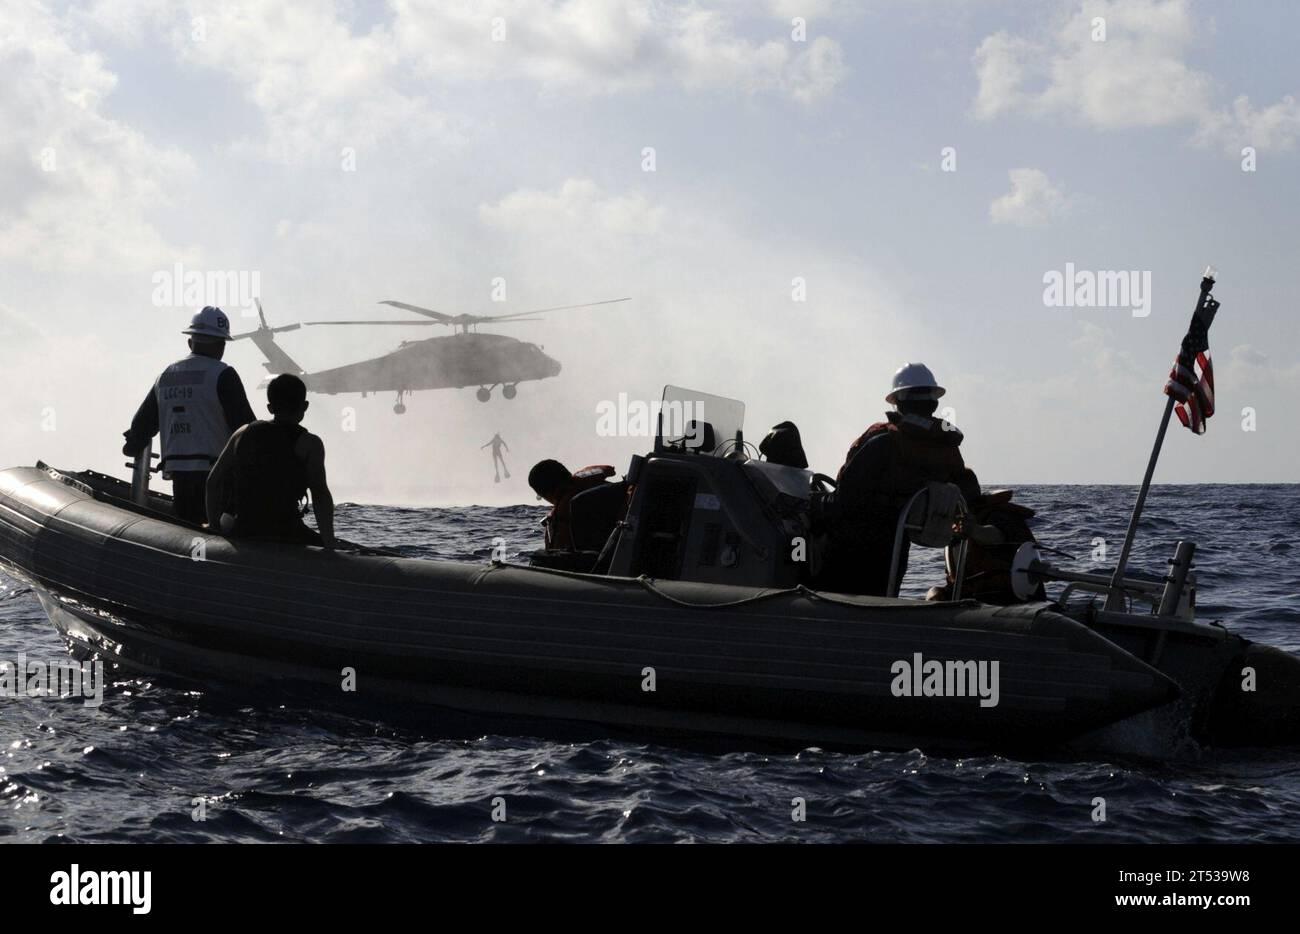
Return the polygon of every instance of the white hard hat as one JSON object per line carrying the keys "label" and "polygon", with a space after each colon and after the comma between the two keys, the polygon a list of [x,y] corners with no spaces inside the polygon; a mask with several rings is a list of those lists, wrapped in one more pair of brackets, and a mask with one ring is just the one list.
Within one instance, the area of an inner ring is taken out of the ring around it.
{"label": "white hard hat", "polygon": [[227,341],[231,339],[229,319],[221,309],[213,306],[206,306],[192,317],[189,328],[185,329],[182,333],[197,337]]}
{"label": "white hard hat", "polygon": [[896,371],[893,377],[891,390],[885,398],[887,403],[896,405],[902,393],[911,398],[921,398],[938,399],[947,391],[938,385],[934,375],[927,366],[921,363],[906,363]]}

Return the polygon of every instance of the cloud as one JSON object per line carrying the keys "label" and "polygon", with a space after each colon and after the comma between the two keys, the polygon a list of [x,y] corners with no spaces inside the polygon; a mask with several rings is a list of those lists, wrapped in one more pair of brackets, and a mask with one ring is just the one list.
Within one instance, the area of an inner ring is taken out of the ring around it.
{"label": "cloud", "polygon": [[586,96],[605,95],[671,86],[694,90],[738,90],[745,93],[778,93],[806,103],[827,96],[847,73],[840,43],[821,35],[801,44],[784,37],[759,42],[738,35],[733,17],[724,11],[703,9],[693,3],[608,0],[552,0],[524,5],[506,0],[487,2],[416,0],[396,0],[394,30],[401,54],[414,60],[422,73],[450,81],[526,79],[548,91]]}
{"label": "cloud", "polygon": [[617,235],[641,235],[659,233],[666,209],[654,205],[641,194],[608,196],[592,181],[584,179],[568,179],[554,192],[523,189],[507,195],[495,203],[480,205],[479,216],[489,226],[513,232],[550,236],[562,236],[567,233],[589,232]]}
{"label": "cloud", "polygon": [[45,339],[43,332],[31,321],[25,316],[0,302],[0,339],[6,347],[12,349],[16,347],[20,341],[41,340]]}
{"label": "cloud", "polygon": [[[1000,31],[982,40],[973,59],[979,84],[970,112],[978,119],[989,120],[1018,112],[1035,118],[1062,117],[1079,125],[1107,131],[1142,127],[1191,126],[1197,144],[1221,144],[1233,150],[1246,143],[1262,148],[1290,148],[1300,133],[1300,110],[1292,96],[1260,110],[1241,96],[1230,106],[1216,104],[1217,86],[1212,76],[1187,64],[1197,41],[1210,30],[1194,18],[1190,0],[1084,0],[1056,31],[1028,37]],[[1105,23],[1105,41],[1094,41],[1094,20],[1100,17]]]}
{"label": "cloud", "polygon": [[1009,224],[1022,227],[1042,227],[1066,214],[1073,201],[1054,185],[1043,171],[1033,168],[1018,168],[1010,170],[1011,191],[993,201],[990,206],[990,219],[995,224]]}
{"label": "cloud", "polygon": [[169,33],[178,59],[195,66],[217,70],[231,76],[262,114],[264,136],[243,140],[238,148],[286,165],[323,157],[339,159],[342,148],[373,149],[388,142],[454,144],[462,140],[461,123],[434,108],[426,92],[407,89],[403,68],[394,53],[395,41],[390,26],[381,24],[359,33],[343,17],[349,6],[341,3],[231,5],[213,0],[189,3],[190,21]]}
{"label": "cloud", "polygon": [[388,143],[411,147],[463,144],[479,121],[434,105],[430,85],[526,81],[544,93],[585,97],[643,91],[660,87],[776,94],[809,104],[832,93],[847,72],[840,43],[823,35],[793,43],[784,29],[759,42],[739,35],[732,10],[705,10],[690,2],[567,0],[524,4],[510,0],[395,0],[383,21],[359,28],[353,4],[340,0],[308,4],[254,3],[233,5],[217,0],[188,0],[170,5],[156,0],[102,0],[70,15],[90,32],[122,42],[139,44],[160,36],[182,64],[227,74],[262,114],[262,133],[235,142],[234,150],[291,166],[315,159],[338,159],[342,147],[373,149]]}
{"label": "cloud", "polygon": [[1287,366],[1276,366],[1267,354],[1248,344],[1234,346],[1223,362],[1216,359],[1217,387],[1232,386],[1244,390],[1256,390],[1265,389],[1292,392],[1300,388],[1300,362]]}
{"label": "cloud", "polygon": [[1201,145],[1220,144],[1230,152],[1237,153],[1242,147],[1252,146],[1257,149],[1283,151],[1293,149],[1300,134],[1300,101],[1290,95],[1285,96],[1277,103],[1257,110],[1246,95],[1235,98],[1232,106],[1205,117],[1194,140]]}
{"label": "cloud", "polygon": [[6,128],[0,144],[0,202],[4,220],[0,227],[0,260],[17,260],[37,269],[86,268],[109,270],[152,265],[184,252],[166,242],[150,220],[153,212],[167,205],[171,188],[194,170],[189,157],[177,150],[156,145],[141,133],[105,115],[105,103],[118,81],[96,53],[81,49],[69,24],[35,2],[16,0],[0,8],[0,73],[6,77],[0,100],[0,124]]}

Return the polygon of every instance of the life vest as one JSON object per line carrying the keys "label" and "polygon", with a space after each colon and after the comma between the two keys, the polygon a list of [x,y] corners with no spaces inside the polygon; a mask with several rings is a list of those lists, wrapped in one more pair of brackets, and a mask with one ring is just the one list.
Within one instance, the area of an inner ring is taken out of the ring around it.
{"label": "life vest", "polygon": [[293,534],[300,529],[302,512],[300,504],[306,495],[308,484],[306,466],[294,451],[295,443],[307,432],[302,426],[269,421],[255,421],[245,427],[235,443],[231,500],[226,509],[236,517],[232,535],[273,537]]}
{"label": "life vest", "polygon": [[961,484],[966,470],[959,448],[964,436],[954,425],[933,417],[889,412],[888,421],[874,424],[855,441],[838,476],[841,483],[847,466],[868,442],[882,435],[890,439],[889,467],[880,487],[872,491],[872,497],[878,510],[895,513],[905,505],[907,500],[931,480]]}
{"label": "life vest", "polygon": [[162,454],[160,464],[167,478],[174,472],[209,471],[224,448],[231,434],[217,393],[217,383],[222,373],[230,367],[221,361],[198,354],[192,354],[167,367],[156,380],[155,391],[158,411]]}
{"label": "life vest", "polygon": [[842,478],[844,471],[857,453],[868,441],[891,428],[891,424],[887,421],[874,423],[853,442],[848,450],[843,464],[837,474],[836,480],[838,484]]}
{"label": "life vest", "polygon": [[592,465],[574,472],[568,485],[561,494],[550,512],[543,521],[544,531],[544,545],[547,550],[574,550],[571,523],[571,500],[580,493],[600,485],[615,474],[615,468],[609,465]]}

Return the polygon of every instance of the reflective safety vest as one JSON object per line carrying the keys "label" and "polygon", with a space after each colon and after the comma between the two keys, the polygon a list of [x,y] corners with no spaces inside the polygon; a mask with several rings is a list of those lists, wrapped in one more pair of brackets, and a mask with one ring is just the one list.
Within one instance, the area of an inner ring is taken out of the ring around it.
{"label": "reflective safety vest", "polygon": [[166,478],[175,472],[196,471],[209,471],[231,435],[217,391],[218,379],[229,366],[218,360],[198,354],[192,354],[166,368],[155,383],[162,453],[160,465]]}

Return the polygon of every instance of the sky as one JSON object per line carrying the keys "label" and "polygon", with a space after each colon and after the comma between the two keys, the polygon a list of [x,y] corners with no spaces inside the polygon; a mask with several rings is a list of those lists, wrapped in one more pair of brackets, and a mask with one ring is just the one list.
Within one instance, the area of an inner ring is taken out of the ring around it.
{"label": "sky", "polygon": [[[1300,339],[1294,275],[1300,251],[1300,71],[1293,62],[1300,7],[1286,2],[915,0],[452,2],[239,2],[120,0],[74,4],[4,0],[0,27],[0,465],[48,463],[124,474],[120,435],[160,369],[186,352],[181,331],[196,307],[158,297],[177,270],[242,274],[273,323],[395,317],[385,300],[491,315],[627,296],[631,301],[485,329],[540,344],[564,365],[559,377],[520,384],[516,399],[477,402],[472,388],[414,393],[398,417],[392,396],[314,395],[305,424],[323,437],[337,501],[444,504],[536,502],[524,479],[535,460],[625,465],[650,439],[600,432],[598,413],[612,402],[649,403],[670,383],[745,401],[748,440],[786,418],[799,424],[812,467],[834,475],[851,440],[883,414],[892,371],[908,360],[926,362],[947,389],[943,413],[965,432],[964,456],[986,484],[1138,482],[1165,402],[1161,389],[1195,304],[1202,269],[1213,263],[1221,309],[1210,334],[1218,408],[1204,436],[1171,427],[1156,482],[1297,482]],[[277,339],[308,371],[369,358],[441,328],[304,328]],[[1060,306],[1045,302],[1046,280],[1065,272],[1122,273],[1134,292]],[[262,357],[244,340],[227,353],[264,414]],[[511,477],[495,484],[488,441],[500,432]],[[227,304],[237,332],[253,326],[246,309]]]}

